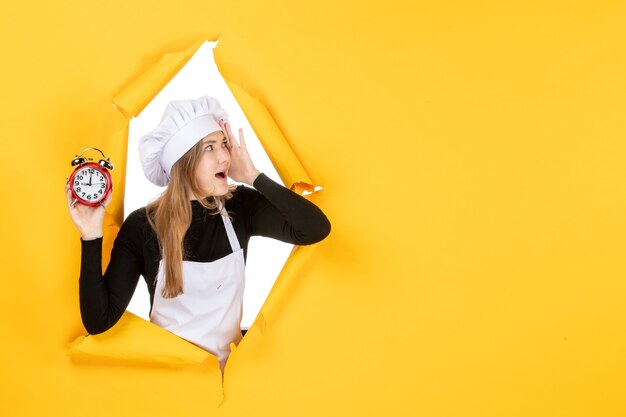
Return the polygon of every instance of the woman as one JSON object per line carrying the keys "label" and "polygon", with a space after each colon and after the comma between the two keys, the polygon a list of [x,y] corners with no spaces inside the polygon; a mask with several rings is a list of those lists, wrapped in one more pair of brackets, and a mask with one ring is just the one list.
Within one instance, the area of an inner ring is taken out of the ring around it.
{"label": "woman", "polygon": [[[206,96],[197,99],[174,101],[169,103],[159,126],[140,140],[139,152],[144,172],[151,182],[167,188],[157,200],[129,215],[122,225],[115,240],[109,264],[103,276],[101,268],[102,242],[102,226],[105,208],[111,202],[111,195],[99,206],[70,205],[72,199],[68,184],[66,191],[71,218],[81,233],[82,258],[79,285],[81,317],[89,334],[103,333],[117,322],[125,310],[134,292],[140,275],[144,277],[150,293],[151,304],[150,319],[154,323],[216,355],[223,370],[230,351],[230,343],[238,344],[242,336],[240,328],[244,283],[244,266],[249,238],[255,235],[270,237],[297,245],[313,244],[323,239],[330,233],[330,223],[320,209],[306,199],[271,180],[255,168],[247,151],[241,128],[238,143],[231,131],[227,115],[216,99]],[[235,186],[227,184],[227,177],[250,186]]]}

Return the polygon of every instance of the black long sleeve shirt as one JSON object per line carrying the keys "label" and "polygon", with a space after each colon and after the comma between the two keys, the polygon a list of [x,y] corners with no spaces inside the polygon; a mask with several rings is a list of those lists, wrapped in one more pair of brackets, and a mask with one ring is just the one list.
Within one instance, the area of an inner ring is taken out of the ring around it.
{"label": "black long sleeve shirt", "polygon": [[[79,282],[80,310],[83,323],[89,334],[101,333],[113,326],[123,314],[133,295],[140,275],[144,277],[150,294],[151,306],[154,298],[155,282],[161,256],[156,235],[147,220],[145,207],[131,213],[123,223],[114,242],[107,270],[102,275],[102,238],[85,241],[81,239],[81,268]],[[298,245],[313,244],[325,238],[330,232],[330,222],[321,210],[311,202],[270,179],[264,174],[260,174],[254,182],[252,188],[240,185],[226,203],[226,209],[231,215],[233,226],[246,260],[248,242],[251,236],[265,236]],[[221,216],[212,214],[197,201],[192,201],[192,222],[184,238],[186,253],[184,259],[197,262],[211,262],[228,255],[232,252]]]}

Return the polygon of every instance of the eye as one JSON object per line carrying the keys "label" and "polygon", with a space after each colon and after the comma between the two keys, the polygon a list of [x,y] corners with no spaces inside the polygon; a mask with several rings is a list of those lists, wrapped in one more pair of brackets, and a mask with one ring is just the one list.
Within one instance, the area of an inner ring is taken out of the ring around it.
{"label": "eye", "polygon": [[205,147],[205,151],[212,151],[213,149],[213,145],[208,145]]}

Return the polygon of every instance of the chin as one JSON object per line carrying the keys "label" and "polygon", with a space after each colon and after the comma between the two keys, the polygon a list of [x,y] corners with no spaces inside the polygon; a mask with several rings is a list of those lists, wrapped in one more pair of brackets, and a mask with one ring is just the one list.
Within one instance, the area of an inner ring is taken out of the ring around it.
{"label": "chin", "polygon": [[228,185],[227,184],[225,185],[219,185],[214,188],[210,194],[210,195],[215,196],[222,196],[226,195],[229,191]]}

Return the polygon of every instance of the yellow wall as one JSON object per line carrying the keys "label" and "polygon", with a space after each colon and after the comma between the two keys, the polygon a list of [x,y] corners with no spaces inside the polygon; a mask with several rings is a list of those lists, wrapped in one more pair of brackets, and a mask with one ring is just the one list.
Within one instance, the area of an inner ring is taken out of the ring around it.
{"label": "yellow wall", "polygon": [[[384,413],[399,416],[626,416],[626,321],[625,294],[626,126],[624,117],[626,90],[626,5],[620,1],[506,2],[330,2],[189,1],[157,4],[148,1],[40,2],[26,0],[3,6],[0,18],[2,151],[0,155],[3,229],[0,310],[2,331],[0,415],[178,416],[378,416]],[[226,375],[223,400],[215,391],[214,374],[200,366],[176,367],[70,359],[68,344],[84,333],[78,310],[79,235],[69,220],[63,189],[73,155],[87,145],[118,150],[127,120],[111,104],[112,98],[169,52],[183,51],[198,40],[219,38],[215,59],[225,78],[235,82],[265,103],[310,177],[326,189],[310,197],[331,218],[333,233],[317,246],[297,251],[279,280],[282,289],[274,299],[271,320],[258,321],[234,353]]]}

